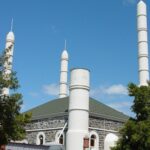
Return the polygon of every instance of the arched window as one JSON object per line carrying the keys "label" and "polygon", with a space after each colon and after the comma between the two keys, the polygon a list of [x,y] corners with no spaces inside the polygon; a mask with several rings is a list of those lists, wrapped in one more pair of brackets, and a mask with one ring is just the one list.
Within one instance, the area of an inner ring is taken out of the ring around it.
{"label": "arched window", "polygon": [[36,143],[37,145],[41,145],[45,144],[45,136],[44,132],[39,132],[37,135],[36,139]]}
{"label": "arched window", "polygon": [[96,146],[95,145],[96,136],[94,135],[92,135],[90,139],[90,146],[92,147]]}
{"label": "arched window", "polygon": [[118,136],[114,135],[116,134],[109,133],[109,135],[108,133],[104,141],[104,150],[110,150],[112,149],[110,148],[115,146],[117,141],[118,141]]}
{"label": "arched window", "polygon": [[99,150],[99,137],[96,131],[91,131],[90,134],[90,149],[93,150]]}
{"label": "arched window", "polygon": [[63,144],[64,142],[63,141],[64,139],[62,134],[59,139],[59,144]]}
{"label": "arched window", "polygon": [[[55,140],[56,142],[60,144],[64,145],[65,141],[65,137],[63,132],[62,134],[61,131],[59,131],[56,133]],[[61,134],[61,135],[60,136],[60,134]]]}
{"label": "arched window", "polygon": [[39,137],[40,145],[43,145],[43,135],[40,135]]}

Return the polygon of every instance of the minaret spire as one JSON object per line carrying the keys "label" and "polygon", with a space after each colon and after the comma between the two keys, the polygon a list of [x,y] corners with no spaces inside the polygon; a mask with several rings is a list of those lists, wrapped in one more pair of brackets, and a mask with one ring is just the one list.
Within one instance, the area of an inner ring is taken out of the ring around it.
{"label": "minaret spire", "polygon": [[65,45],[64,50],[68,49],[66,48],[67,44],[65,39]]}
{"label": "minaret spire", "polygon": [[147,81],[149,80],[149,70],[148,53],[148,44],[147,27],[147,10],[145,2],[142,0],[141,0],[138,2],[137,9],[137,22],[138,38],[138,53],[139,69],[139,78],[140,86],[147,85]]}
{"label": "minaret spire", "polygon": [[13,19],[12,17],[11,24],[11,30],[10,30],[12,33],[13,29]]}
{"label": "minaret spire", "polygon": [[60,85],[59,94],[59,98],[67,97],[68,85],[67,81],[68,69],[68,53],[66,49],[66,39],[65,42],[65,46],[61,56],[61,63],[60,78]]}
{"label": "minaret spire", "polygon": [[[7,34],[6,38],[5,53],[5,57],[7,58],[4,62],[4,71],[3,75],[6,80],[8,80],[8,78],[12,71],[13,54],[14,46],[15,37],[13,32],[12,31],[13,24],[13,20],[12,18],[11,27],[11,31]],[[9,95],[9,88],[7,87],[5,88],[3,88],[2,91],[2,95]]]}

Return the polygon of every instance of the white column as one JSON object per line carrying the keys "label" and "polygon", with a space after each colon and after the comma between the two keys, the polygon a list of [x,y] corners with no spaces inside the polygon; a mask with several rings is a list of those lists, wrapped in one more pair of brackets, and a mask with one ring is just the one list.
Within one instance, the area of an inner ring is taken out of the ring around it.
{"label": "white column", "polygon": [[141,0],[140,1],[137,6],[137,21],[138,37],[138,53],[139,69],[139,78],[140,86],[145,85],[147,85],[147,81],[149,80],[149,70],[148,53],[148,45],[147,28],[147,13],[146,4]]}
{"label": "white column", "polygon": [[74,69],[72,70],[71,71],[70,92],[69,107],[69,111],[68,128],[67,137],[66,150],[83,150],[83,140],[85,137],[89,137],[89,130],[88,132],[89,124],[89,81],[90,75],[89,70],[85,69]]}
{"label": "white column", "polygon": [[68,54],[66,50],[65,49],[62,53],[61,58],[61,64],[60,79],[60,85],[59,94],[59,98],[67,97],[67,88],[68,86],[67,81],[68,67]]}
{"label": "white column", "polygon": [[[8,78],[7,75],[8,77],[10,73],[11,74],[12,67],[13,57],[14,43],[15,39],[14,34],[11,30],[7,35],[6,40],[5,53],[6,51],[5,55],[7,58],[4,63],[4,74],[3,74],[6,79]],[[8,88],[3,88],[2,90],[2,94],[5,95],[9,95],[9,88],[7,87]]]}

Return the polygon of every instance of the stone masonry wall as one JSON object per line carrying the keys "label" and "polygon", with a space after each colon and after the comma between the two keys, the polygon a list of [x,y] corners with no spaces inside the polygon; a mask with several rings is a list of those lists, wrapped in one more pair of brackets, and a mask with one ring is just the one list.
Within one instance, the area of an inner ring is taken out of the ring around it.
{"label": "stone masonry wall", "polygon": [[[91,117],[93,118],[90,118],[89,126],[93,128],[98,128],[100,128],[96,130],[96,129],[93,130],[98,133],[99,137],[99,150],[104,150],[104,141],[107,134],[112,133],[113,133],[111,130],[116,131],[120,131],[119,130],[123,125],[123,123],[122,122],[110,120],[101,118]],[[99,129],[105,129],[106,131],[101,130]],[[114,133],[115,134],[118,136],[118,133]],[[108,131],[106,130],[110,130],[111,131]],[[92,132],[92,129],[91,130]]]}
{"label": "stone masonry wall", "polygon": [[[52,118],[40,120],[33,121],[26,126],[26,130],[33,130],[35,131],[28,131],[27,134],[27,139],[30,144],[36,144],[36,138],[38,133],[42,131],[45,134],[46,138],[46,142],[54,142],[55,140],[55,136],[58,131],[62,129],[58,129],[56,128],[63,127],[64,127],[65,124],[67,119],[65,118],[67,117],[55,117],[53,118]],[[105,138],[108,133],[114,133],[112,132],[115,131],[119,131],[119,130],[123,125],[123,123],[122,122],[105,119],[102,118],[90,117],[89,124],[90,127],[94,129],[90,129],[91,132],[93,130],[98,133],[99,137],[99,150],[104,150],[104,140]],[[40,131],[40,129],[48,129],[48,128],[52,128],[50,130],[46,130]],[[115,133],[116,135],[119,133]],[[35,130],[39,129],[38,131]],[[105,129],[106,131],[103,130]],[[109,131],[112,130],[113,130],[113,131]]]}
{"label": "stone masonry wall", "polygon": [[[59,128],[64,127],[64,126],[66,122],[66,118],[64,117],[56,117],[54,118],[45,119],[41,120],[37,120],[33,121],[26,126],[27,134],[26,139],[28,140],[29,144],[36,144],[36,138],[38,133],[40,132],[44,132],[44,133],[46,137],[46,142],[54,142],[55,140],[55,136],[58,131],[62,129],[56,129]],[[44,129],[50,129],[48,130],[42,130]],[[30,130],[32,131],[27,131]]]}

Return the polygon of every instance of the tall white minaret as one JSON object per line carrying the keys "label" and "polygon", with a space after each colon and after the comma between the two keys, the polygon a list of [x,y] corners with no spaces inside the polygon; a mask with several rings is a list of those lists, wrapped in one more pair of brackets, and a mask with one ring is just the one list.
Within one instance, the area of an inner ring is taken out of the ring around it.
{"label": "tall white minaret", "polygon": [[59,94],[59,98],[67,97],[67,93],[68,89],[67,87],[68,87],[67,81],[68,67],[68,54],[66,48],[66,40],[65,43],[65,47],[62,53],[61,58],[61,63],[60,78],[60,85]]}
{"label": "tall white minaret", "polygon": [[77,68],[79,69],[72,69],[71,72],[70,86],[69,107],[69,111],[68,126],[67,137],[66,146],[66,150],[83,150],[84,146],[84,139],[89,139],[89,129],[88,131],[89,125],[89,99],[90,81],[90,74],[89,70],[81,68]]}
{"label": "tall white minaret", "polygon": [[147,11],[146,4],[142,1],[144,0],[140,0],[137,6],[137,21],[138,37],[138,53],[139,69],[139,78],[140,86],[145,85],[147,85],[147,81],[149,80],[149,66],[148,57],[149,59],[148,54],[148,44],[147,27]]}
{"label": "tall white minaret", "polygon": [[[15,38],[14,34],[12,30],[13,23],[13,19],[11,24],[11,28],[10,32],[7,34],[6,38],[5,53],[5,57],[7,57],[7,58],[4,62],[4,74],[3,72],[4,78],[8,79],[7,78],[9,77],[6,77],[10,75],[8,74],[11,74],[12,67],[13,57],[14,44]],[[2,94],[5,95],[9,95],[9,88],[3,88],[2,90]]]}

